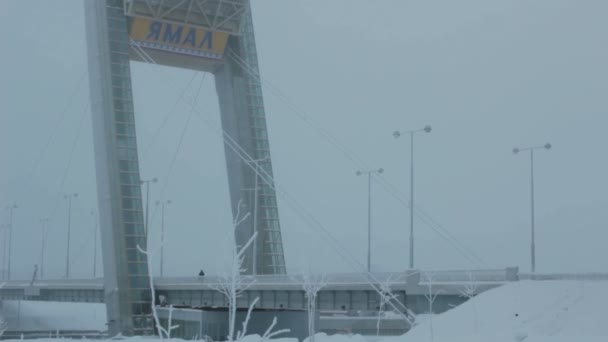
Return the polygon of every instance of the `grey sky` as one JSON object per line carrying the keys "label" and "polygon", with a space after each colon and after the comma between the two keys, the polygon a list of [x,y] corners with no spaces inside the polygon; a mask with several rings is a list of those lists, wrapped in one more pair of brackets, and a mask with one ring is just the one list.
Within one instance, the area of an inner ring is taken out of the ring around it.
{"label": "grey sky", "polygon": [[[608,164],[604,150],[608,143],[608,36],[608,3],[599,0],[481,1],[254,0],[252,7],[262,76],[325,129],[373,167],[384,167],[385,177],[404,193],[409,191],[409,140],[392,138],[392,131],[433,125],[433,133],[416,136],[416,199],[419,206],[492,267],[518,266],[529,271],[529,163],[525,155],[512,155],[512,147],[551,142],[555,148],[536,157],[537,271],[604,271],[608,268],[607,223]],[[15,201],[14,275],[27,278],[40,257],[40,217],[52,217],[45,273],[56,278],[64,273],[67,207],[62,192],[79,192],[73,208],[72,265],[75,276],[90,276],[92,257],[92,211],[96,202],[82,4],[80,0],[5,0],[0,3],[0,32],[4,33],[0,70],[0,205]],[[193,275],[201,266],[211,273],[221,272],[227,261],[231,238],[228,192],[222,143],[218,131],[202,122],[202,116],[219,123],[219,113],[212,75],[206,75],[198,101],[198,110],[189,123],[169,179],[168,172],[190,109],[180,102],[160,134],[156,133],[194,72],[132,62],[138,140],[142,178],[161,178],[152,188],[153,202],[163,197],[175,201],[167,210],[166,274]],[[355,176],[356,166],[293,113],[286,103],[264,88],[275,179],[363,263],[365,259],[367,211],[366,179]],[[407,267],[408,209],[375,184],[373,188],[373,264],[376,270],[401,270]],[[288,272],[311,264],[316,271],[353,271],[324,240],[279,197],[279,205]],[[440,269],[465,268],[473,266],[450,245],[416,219],[417,267]],[[155,212],[151,225],[153,247],[157,245],[161,213]],[[75,152],[62,188],[62,180],[73,145]],[[192,86],[198,88],[202,74],[198,74]],[[0,223],[6,224],[9,216],[3,211]]]}

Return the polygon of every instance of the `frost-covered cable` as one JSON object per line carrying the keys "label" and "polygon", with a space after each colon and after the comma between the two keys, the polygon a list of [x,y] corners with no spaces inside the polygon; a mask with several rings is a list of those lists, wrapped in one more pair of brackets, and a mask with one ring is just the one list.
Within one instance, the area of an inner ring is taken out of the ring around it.
{"label": "frost-covered cable", "polygon": [[150,141],[144,150],[141,158],[145,160],[153,145],[159,135],[161,131],[165,126],[169,120],[176,112],[177,105],[178,105],[186,90],[190,89],[193,82],[198,74],[199,73],[194,73],[188,84],[186,86],[178,95],[178,97],[174,103],[170,111],[167,113],[162,122],[157,128],[151,138]]}
{"label": "frost-covered cable", "polygon": [[[79,123],[77,127],[77,132],[71,147],[67,163],[62,176],[58,194],[57,196],[59,200],[63,196],[65,183],[70,170],[73,159],[74,153],[79,141],[83,127],[85,115],[89,112],[85,109],[90,105],[87,102],[81,114]],[[62,201],[57,201],[55,206],[48,217],[54,219],[57,211]]]}
{"label": "frost-covered cable", "polygon": [[[381,290],[377,284],[381,283],[372,273],[368,272],[363,266],[349,251],[345,249],[333,235],[326,229],[324,225],[305,209],[300,203],[281,187],[276,185],[272,177],[267,171],[262,168],[256,168],[254,159],[222,128],[207,120],[202,116],[198,115],[202,120],[220,132],[227,146],[236,153],[238,157],[244,161],[246,165],[252,169],[265,183],[283,197],[292,208],[305,220],[321,233],[326,238],[327,238],[334,249],[353,269],[367,275],[366,280],[369,286],[380,294]],[[400,302],[396,302],[402,308],[398,308],[394,303],[389,303],[397,312],[402,318],[411,324],[413,323],[408,316],[403,313],[404,312],[413,315],[411,311]],[[156,64],[150,56],[144,51],[141,51],[151,60]],[[186,103],[193,107],[193,103]]]}
{"label": "frost-covered cable", "polygon": [[61,125],[65,119],[69,109],[74,101],[77,97],[79,91],[83,88],[82,85],[86,75],[86,71],[83,71],[80,77],[76,87],[70,95],[69,95],[65,105],[59,115],[59,120],[55,124],[51,130],[51,132],[48,137],[39,154],[35,160],[32,169],[28,172],[22,173],[24,177],[22,181],[17,184],[23,184],[23,193],[26,193],[28,191],[28,187],[32,184],[33,177],[38,169],[41,162],[44,158],[52,141],[53,141]]}
{"label": "frost-covered cable", "polygon": [[[262,79],[258,72],[239,56],[230,49],[227,56],[247,73],[258,81],[286,104],[299,118],[321,134],[331,144],[341,152],[358,168],[369,168],[368,164],[354,152],[344,145],[327,130],[314,120],[303,110],[289,100],[280,90],[264,79]],[[429,221],[435,222],[435,226],[428,221],[422,221],[439,236],[450,244],[469,261],[473,264],[488,264],[464,245],[446,229],[434,220]],[[409,204],[402,192],[382,175],[374,175],[379,185],[386,191],[394,197],[406,207],[409,208]],[[478,262],[471,262],[472,258],[478,260]],[[415,213],[416,216],[420,217],[420,213]],[[427,213],[427,218],[431,217]]]}
{"label": "frost-covered cable", "polygon": [[176,160],[180,150],[187,130],[189,126],[189,123],[195,111],[194,105],[195,106],[199,96],[205,79],[206,74],[203,74],[197,91],[193,100],[193,105],[191,108],[190,112],[182,130],[177,146],[175,150],[170,164],[169,165],[169,169],[165,177],[161,192],[161,198],[164,198],[166,188],[174,166]]}

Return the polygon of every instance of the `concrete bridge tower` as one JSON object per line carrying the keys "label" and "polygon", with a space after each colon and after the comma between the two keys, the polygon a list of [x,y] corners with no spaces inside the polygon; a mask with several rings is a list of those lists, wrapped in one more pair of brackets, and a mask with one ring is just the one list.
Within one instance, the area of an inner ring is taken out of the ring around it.
{"label": "concrete bridge tower", "polygon": [[260,83],[254,34],[249,0],[86,0],[85,7],[91,100],[100,226],[102,241],[105,297],[110,334],[139,335],[152,333],[151,300],[146,257],[137,251],[137,245],[145,249],[147,240],[144,226],[130,66],[131,61],[147,62],[214,73],[221,114],[232,211],[236,215],[238,202],[251,214],[235,235],[236,245],[243,245],[257,229],[258,239],[243,263],[247,273],[264,274],[286,274],[275,190],[266,180],[256,174],[256,168],[272,176],[272,168],[262,93]]}

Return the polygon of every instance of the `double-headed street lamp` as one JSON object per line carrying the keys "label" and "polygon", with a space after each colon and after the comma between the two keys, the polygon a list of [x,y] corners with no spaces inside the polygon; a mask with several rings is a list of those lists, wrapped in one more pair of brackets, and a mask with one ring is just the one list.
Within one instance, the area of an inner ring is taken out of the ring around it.
{"label": "double-headed street lamp", "polygon": [[155,176],[154,178],[147,180],[140,180],[140,185],[146,184],[146,206],[145,221],[144,225],[145,233],[146,238],[148,234],[148,227],[149,207],[149,187],[150,183],[154,183],[158,182],[158,180]]}
{"label": "double-headed street lamp", "polygon": [[423,128],[414,130],[404,131],[394,131],[393,136],[398,139],[401,135],[408,134],[410,135],[411,160],[410,183],[410,235],[409,240],[410,244],[409,265],[410,269],[414,269],[414,137],[415,133],[422,132],[430,133],[432,129],[430,125],[427,125]]}
{"label": "double-headed street lamp", "polygon": [[8,228],[9,232],[9,237],[8,256],[7,277],[8,280],[12,279],[11,278],[11,258],[12,242],[13,220],[13,213],[14,209],[17,209],[18,207],[15,203],[8,205],[7,204],[6,209],[9,210],[9,224]]}
{"label": "double-headed street lamp", "polygon": [[68,202],[68,206],[67,229],[67,242],[66,263],[66,267],[65,278],[69,280],[70,272],[69,262],[70,260],[70,248],[71,226],[71,215],[72,199],[78,197],[78,193],[75,193],[71,194],[64,194],[64,200],[65,198]]}
{"label": "double-headed street lamp", "polygon": [[40,222],[42,226],[41,241],[40,267],[40,279],[44,279],[44,266],[45,250],[46,240],[48,232],[48,223],[50,222],[50,218],[42,218],[41,217]]}
{"label": "double-headed street lamp", "polygon": [[170,200],[166,200],[164,201],[158,201],[157,200],[156,205],[161,205],[161,234],[160,239],[161,237],[160,254],[160,275],[161,279],[164,275],[164,271],[163,273],[164,267],[164,225],[165,209],[165,205],[171,204],[173,202]]}
{"label": "double-headed street lamp", "polygon": [[356,172],[356,176],[367,175],[368,177],[368,234],[367,267],[367,272],[371,272],[371,180],[372,174],[380,174],[384,172],[384,169],[380,168],[376,170],[360,170]]}
{"label": "double-headed street lamp", "polygon": [[517,154],[521,152],[530,151],[530,175],[531,205],[531,272],[534,273],[535,271],[535,229],[534,200],[534,150],[543,149],[549,150],[553,146],[549,143],[542,145],[534,146],[519,148],[514,148],[512,153]]}

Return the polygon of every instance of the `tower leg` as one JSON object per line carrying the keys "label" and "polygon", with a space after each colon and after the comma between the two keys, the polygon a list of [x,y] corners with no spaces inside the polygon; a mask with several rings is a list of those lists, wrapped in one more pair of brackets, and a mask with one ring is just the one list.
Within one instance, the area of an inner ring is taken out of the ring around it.
{"label": "tower leg", "polygon": [[[225,64],[215,71],[215,80],[220,106],[224,133],[225,151],[233,216],[236,215],[239,201],[244,204],[241,212],[250,212],[250,216],[235,231],[236,246],[243,246],[254,233],[254,227],[258,233],[254,248],[246,254],[244,262],[245,273],[253,274],[253,252],[257,253],[256,260],[257,270],[256,274],[285,274],[286,270],[276,196],[272,179],[272,168],[261,84],[257,75],[259,75],[253,28],[250,11],[244,15],[243,34],[239,37],[231,37],[225,55]],[[267,178],[256,174],[256,162],[259,173],[270,175],[270,185]],[[248,165],[242,158],[253,162]],[[258,191],[253,190],[257,183]],[[233,149],[239,150],[240,156]],[[254,225],[254,217],[258,222]],[[244,157],[243,150],[248,155]],[[257,210],[255,216],[252,210]]]}
{"label": "tower leg", "polygon": [[89,67],[90,89],[98,199],[99,225],[102,248],[105,296],[109,334],[143,335],[152,333],[151,308],[151,298],[149,284],[147,258],[137,251],[137,245],[146,250],[146,243],[143,222],[141,194],[130,73],[128,28],[121,0],[84,1],[85,9]]}

